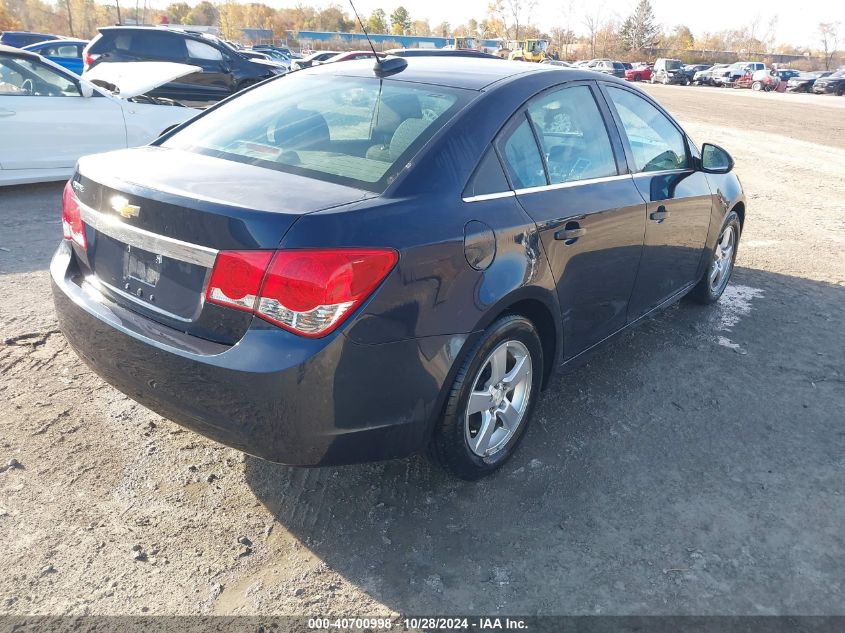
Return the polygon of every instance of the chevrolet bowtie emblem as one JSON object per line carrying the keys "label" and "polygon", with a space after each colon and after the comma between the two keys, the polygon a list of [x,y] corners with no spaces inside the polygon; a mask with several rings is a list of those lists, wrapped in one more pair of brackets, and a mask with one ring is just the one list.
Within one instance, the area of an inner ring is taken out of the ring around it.
{"label": "chevrolet bowtie emblem", "polygon": [[125,197],[121,196],[113,196],[110,201],[112,209],[124,218],[128,219],[131,218],[138,217],[140,212],[140,207],[136,205],[131,205]]}

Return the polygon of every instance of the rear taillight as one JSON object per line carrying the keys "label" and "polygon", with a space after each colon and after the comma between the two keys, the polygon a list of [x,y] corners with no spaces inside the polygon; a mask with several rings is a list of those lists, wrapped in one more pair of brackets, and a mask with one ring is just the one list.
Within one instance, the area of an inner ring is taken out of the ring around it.
{"label": "rear taillight", "polygon": [[273,251],[225,251],[218,254],[208,286],[206,296],[209,301],[237,309],[252,312],[255,306],[266,270],[273,255]]}
{"label": "rear taillight", "polygon": [[84,52],[83,55],[84,70],[89,69],[92,64],[99,58],[99,55],[86,52]]}
{"label": "rear taillight", "polygon": [[68,181],[65,186],[62,199],[62,223],[64,239],[70,240],[74,242],[84,250],[87,250],[87,242],[85,232],[85,228],[80,215],[79,202],[73,190],[71,181]]}
{"label": "rear taillight", "polygon": [[226,251],[218,254],[206,292],[206,299],[213,303],[251,312],[266,320],[303,336],[318,337],[328,334],[340,325],[373,291],[385,278],[399,258],[396,251],[385,249],[304,249],[300,250],[262,251]]}

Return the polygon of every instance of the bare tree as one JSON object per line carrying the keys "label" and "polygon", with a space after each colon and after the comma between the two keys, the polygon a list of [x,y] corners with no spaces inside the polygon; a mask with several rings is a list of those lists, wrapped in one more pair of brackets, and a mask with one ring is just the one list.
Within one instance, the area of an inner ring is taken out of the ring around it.
{"label": "bare tree", "polygon": [[501,22],[504,27],[506,37],[510,38],[513,33],[512,39],[519,40],[522,27],[530,22],[531,11],[536,7],[536,0],[494,0],[489,6],[489,13],[497,17]]}
{"label": "bare tree", "polygon": [[595,58],[595,54],[597,38],[598,33],[600,29],[600,19],[602,4],[596,5],[596,10],[595,14],[586,14],[582,22],[587,29],[590,45],[590,54],[591,58]]}
{"label": "bare tree", "polygon": [[765,34],[762,40],[766,47],[766,52],[770,54],[774,52],[777,34],[777,27],[779,16],[775,13],[769,20]]}
{"label": "bare tree", "polygon": [[829,70],[837,51],[838,41],[838,32],[839,22],[834,23],[820,23],[818,29],[823,47],[824,60],[825,64],[825,70]]}

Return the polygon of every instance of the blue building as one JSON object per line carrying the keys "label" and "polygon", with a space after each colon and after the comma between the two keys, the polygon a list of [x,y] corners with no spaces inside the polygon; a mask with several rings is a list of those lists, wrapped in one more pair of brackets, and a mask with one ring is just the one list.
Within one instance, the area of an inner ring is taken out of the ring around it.
{"label": "blue building", "polygon": [[[403,48],[441,48],[454,43],[454,38],[383,34],[370,34],[370,38],[377,48],[385,49],[385,44],[392,46],[398,45]],[[334,41],[359,44],[363,48],[367,47],[365,34],[360,33],[322,32],[304,31],[287,31],[288,39],[295,40],[302,46],[308,45],[312,46],[316,43],[327,44]],[[479,44],[486,48],[498,48],[501,42],[500,40],[480,40]]]}

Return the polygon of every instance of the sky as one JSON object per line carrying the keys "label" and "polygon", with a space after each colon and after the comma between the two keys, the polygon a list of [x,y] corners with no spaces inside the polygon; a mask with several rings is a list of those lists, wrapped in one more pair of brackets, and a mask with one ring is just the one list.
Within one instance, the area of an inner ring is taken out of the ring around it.
{"label": "sky", "polygon": [[[799,46],[818,46],[817,26],[821,22],[842,22],[843,37],[839,38],[845,42],[845,0],[709,0],[705,2],[685,0],[651,0],[657,22],[669,28],[682,23],[688,26],[694,35],[740,27],[758,19],[761,31],[765,32],[772,17],[777,15],[776,41]],[[432,26],[447,20],[452,26],[464,23],[471,18],[479,20],[486,16],[488,0],[353,0],[361,16],[369,15],[375,8],[383,8],[389,15],[395,7],[401,4],[410,12],[412,19],[428,19]],[[582,24],[585,15],[600,10],[602,18],[613,16],[623,19],[632,12],[637,0],[537,0],[531,21],[549,28],[567,25],[581,35],[585,30]],[[298,4],[308,4],[322,8],[331,4],[339,4],[348,10],[348,0],[262,0],[275,8],[292,7]],[[572,6],[572,19],[566,20],[567,7]]]}

